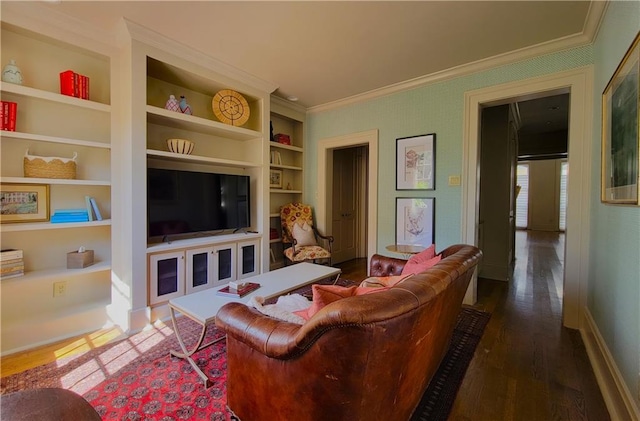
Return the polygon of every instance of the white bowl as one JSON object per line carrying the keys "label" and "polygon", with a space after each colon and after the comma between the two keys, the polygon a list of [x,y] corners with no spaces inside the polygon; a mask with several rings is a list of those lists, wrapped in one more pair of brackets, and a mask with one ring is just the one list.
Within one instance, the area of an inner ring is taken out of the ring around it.
{"label": "white bowl", "polygon": [[174,153],[185,154],[191,154],[194,148],[194,143],[190,140],[175,138],[167,139],[167,143],[169,150]]}

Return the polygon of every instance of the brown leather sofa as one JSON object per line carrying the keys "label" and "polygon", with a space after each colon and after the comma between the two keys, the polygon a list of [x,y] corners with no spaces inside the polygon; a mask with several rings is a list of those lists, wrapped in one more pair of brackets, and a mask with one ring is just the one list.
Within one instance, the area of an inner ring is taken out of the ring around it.
{"label": "brown leather sofa", "polygon": [[[441,252],[442,260],[433,267],[385,291],[345,298],[327,305],[302,326],[268,317],[242,304],[232,303],[225,305],[216,316],[216,325],[227,332],[228,377],[227,382],[228,407],[243,421],[295,420],[300,421],[379,421],[409,420],[446,352],[469,281],[482,255],[480,249],[465,245],[454,245]],[[370,276],[387,276],[401,273],[405,260],[375,255],[371,259]]]}

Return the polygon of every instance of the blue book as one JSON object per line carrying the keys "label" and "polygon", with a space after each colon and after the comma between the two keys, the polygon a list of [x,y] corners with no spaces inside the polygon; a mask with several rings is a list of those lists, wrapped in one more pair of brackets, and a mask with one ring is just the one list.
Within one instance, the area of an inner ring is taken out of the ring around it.
{"label": "blue book", "polygon": [[100,221],[103,220],[101,213],[97,205],[95,198],[91,197],[90,200],[90,202],[96,217],[96,220]]}
{"label": "blue book", "polygon": [[56,209],[53,214],[87,214],[87,209],[85,208],[78,208],[74,209]]}

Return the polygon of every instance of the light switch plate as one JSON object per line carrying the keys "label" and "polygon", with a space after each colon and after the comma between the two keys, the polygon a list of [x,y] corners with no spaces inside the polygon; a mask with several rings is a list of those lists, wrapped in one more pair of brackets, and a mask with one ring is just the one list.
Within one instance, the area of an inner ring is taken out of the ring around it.
{"label": "light switch plate", "polygon": [[448,181],[449,186],[459,186],[461,183],[461,179],[459,175],[451,175],[453,176],[449,176]]}

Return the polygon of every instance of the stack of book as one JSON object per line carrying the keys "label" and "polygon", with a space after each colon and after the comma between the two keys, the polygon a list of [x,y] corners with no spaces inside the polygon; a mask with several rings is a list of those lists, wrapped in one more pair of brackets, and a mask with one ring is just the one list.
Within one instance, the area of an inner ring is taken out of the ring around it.
{"label": "stack of book", "polygon": [[0,250],[0,267],[1,275],[2,279],[10,278],[20,276],[24,274],[24,268],[23,251],[15,249]]}
{"label": "stack of book", "polygon": [[0,129],[8,131],[16,131],[17,102],[5,101],[0,101]]}
{"label": "stack of book", "polygon": [[51,223],[59,223],[82,222],[89,222],[89,217],[87,209],[59,209],[54,212],[51,218]]}
{"label": "stack of book", "polygon": [[89,99],[89,77],[77,73],[71,70],[68,70],[60,73],[60,92],[61,94],[83,99]]}

